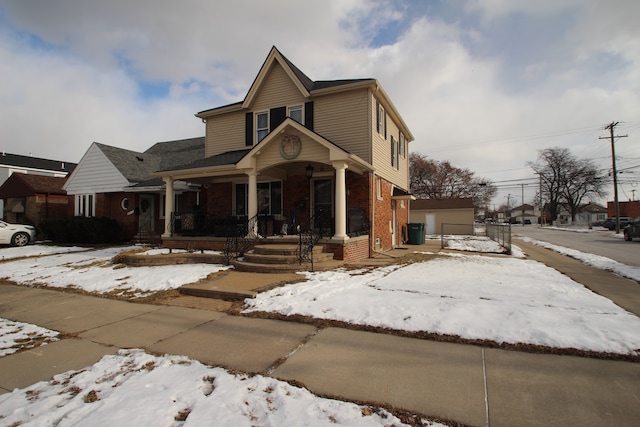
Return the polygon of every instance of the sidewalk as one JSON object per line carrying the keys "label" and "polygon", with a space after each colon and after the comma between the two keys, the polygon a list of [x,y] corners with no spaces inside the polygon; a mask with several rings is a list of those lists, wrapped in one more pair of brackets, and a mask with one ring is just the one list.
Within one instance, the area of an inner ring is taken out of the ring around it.
{"label": "sidewalk", "polygon": [[[350,400],[379,402],[432,416],[477,426],[591,425],[634,426],[640,418],[640,364],[565,356],[540,355],[457,344],[435,342],[335,328],[317,329],[313,326],[288,322],[231,316],[215,311],[172,306],[138,304],[76,294],[0,284],[0,317],[31,323],[64,332],[69,338],[28,351],[0,358],[0,392],[25,387],[70,369],[80,369],[121,348],[144,348],[150,352],[186,355],[206,363],[249,372],[265,373],[278,378],[301,382],[313,392]],[[613,275],[606,273],[591,284],[633,306],[640,286],[629,281],[618,283]],[[530,248],[518,240],[518,245],[536,259],[584,274],[585,281],[593,276],[583,264],[565,266],[566,257],[541,248]],[[402,252],[434,249],[416,246]]]}

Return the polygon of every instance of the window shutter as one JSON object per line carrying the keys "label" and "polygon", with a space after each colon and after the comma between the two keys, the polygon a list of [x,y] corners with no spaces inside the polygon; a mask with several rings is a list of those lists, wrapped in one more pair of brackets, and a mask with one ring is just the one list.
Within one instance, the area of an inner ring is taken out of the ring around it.
{"label": "window shutter", "polygon": [[391,149],[391,163],[392,167],[396,168],[396,148],[395,139],[392,135],[391,137],[391,141],[390,145]]}
{"label": "window shutter", "polygon": [[379,134],[380,130],[380,125],[381,121],[380,112],[380,105],[378,101],[376,101],[376,130]]}
{"label": "window shutter", "polygon": [[280,124],[286,119],[286,106],[275,108],[270,110],[270,126],[269,131],[272,131]]}
{"label": "window shutter", "polygon": [[311,101],[310,102],[306,102],[304,108],[304,118],[305,124],[304,122],[305,127],[311,130],[314,130],[314,103],[315,102]]}
{"label": "window shutter", "polygon": [[253,114],[252,112],[248,112],[245,116],[245,145],[248,146],[252,146],[253,144]]}

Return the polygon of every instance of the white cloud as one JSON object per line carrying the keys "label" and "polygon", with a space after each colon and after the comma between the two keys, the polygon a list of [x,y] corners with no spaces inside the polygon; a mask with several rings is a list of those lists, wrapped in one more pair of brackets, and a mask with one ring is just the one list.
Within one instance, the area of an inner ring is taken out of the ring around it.
{"label": "white cloud", "polygon": [[[630,1],[584,3],[576,0],[535,2],[494,0],[446,6],[448,15],[433,5],[421,12],[412,3],[365,0],[299,2],[286,0],[255,2],[246,0],[217,2],[174,1],[90,2],[63,0],[56,2],[12,2],[1,5],[6,24],[0,35],[0,56],[5,80],[0,88],[1,148],[8,152],[77,161],[93,140],[143,151],[156,141],[204,135],[203,124],[192,115],[198,111],[242,100],[272,44],[313,79],[378,78],[416,136],[412,149],[478,172],[517,169],[523,170],[487,176],[496,180],[530,175],[525,162],[535,160],[539,149],[553,146],[574,147],[597,158],[606,156],[607,144],[597,140],[601,127],[612,120],[632,122],[640,116],[640,75],[638,71],[640,31],[634,21],[640,6]],[[167,87],[167,93],[146,100],[141,93],[141,83]],[[516,23],[526,24],[521,33]]]}

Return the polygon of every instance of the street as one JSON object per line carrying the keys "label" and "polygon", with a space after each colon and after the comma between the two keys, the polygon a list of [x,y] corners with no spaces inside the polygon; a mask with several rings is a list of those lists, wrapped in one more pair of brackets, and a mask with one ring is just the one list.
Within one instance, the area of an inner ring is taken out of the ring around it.
{"label": "street", "polygon": [[[577,232],[570,230],[560,230],[556,228],[550,228],[540,227],[536,225],[512,225],[512,236],[523,236],[561,246],[609,258],[624,264],[634,266],[640,266],[640,241],[637,239],[631,242],[625,241],[622,236],[622,231],[619,236],[608,230],[591,230],[588,232]],[[517,245],[517,239],[514,243]]]}

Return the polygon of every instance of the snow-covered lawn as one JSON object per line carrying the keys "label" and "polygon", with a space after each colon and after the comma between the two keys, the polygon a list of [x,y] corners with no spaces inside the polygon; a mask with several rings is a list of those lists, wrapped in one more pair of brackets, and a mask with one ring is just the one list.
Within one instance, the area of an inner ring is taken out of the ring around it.
{"label": "snow-covered lawn", "polygon": [[87,248],[75,246],[65,247],[67,246],[58,246],[37,244],[20,247],[16,247],[0,246],[0,261],[9,260],[17,258],[31,257],[35,257],[47,255],[68,253],[73,252],[77,252],[91,250]]}
{"label": "snow-covered lawn", "polygon": [[301,315],[385,328],[459,336],[471,340],[491,340],[499,343],[526,344],[640,356],[640,319],[556,271],[536,261],[504,257],[454,254],[403,266],[398,265],[368,270],[307,273],[305,282],[274,289],[247,300],[245,312],[263,311],[291,315]]}
{"label": "snow-covered lawn", "polygon": [[19,350],[31,348],[51,342],[57,341],[58,332],[53,331],[30,324],[8,320],[0,318],[0,357],[14,353]]}
{"label": "snow-covered lawn", "polygon": [[2,425],[57,426],[85,425],[94,427],[129,426],[205,426],[209,425],[230,426],[405,426],[400,420],[383,409],[361,406],[351,403],[317,397],[305,389],[292,386],[285,382],[262,376],[234,375],[221,368],[213,368],[181,356],[156,357],[139,350],[122,350],[116,355],[105,356],[97,363],[81,371],[71,371],[56,376],[50,381],[37,383],[27,388],[0,396],[0,418]]}
{"label": "snow-covered lawn", "polygon": [[527,237],[519,237],[522,241],[531,243],[571,257],[580,261],[585,264],[592,266],[599,269],[610,271],[620,276],[625,277],[640,282],[640,267],[623,264],[609,258],[597,255],[586,253],[576,250],[537,240]]}
{"label": "snow-covered lawn", "polygon": [[[43,257],[32,257],[2,263],[0,269],[0,279],[10,280],[22,285],[45,285],[57,288],[74,288],[100,294],[110,293],[123,296],[140,297],[164,290],[177,288],[183,285],[201,280],[211,274],[229,268],[228,266],[207,264],[198,264],[148,267],[129,267],[122,265],[113,265],[110,260],[122,251],[132,250],[141,248],[136,246],[118,247],[87,251],[60,254]],[[5,250],[22,248],[0,248],[0,258]],[[33,250],[36,246],[27,246],[25,252]]]}

